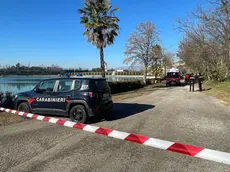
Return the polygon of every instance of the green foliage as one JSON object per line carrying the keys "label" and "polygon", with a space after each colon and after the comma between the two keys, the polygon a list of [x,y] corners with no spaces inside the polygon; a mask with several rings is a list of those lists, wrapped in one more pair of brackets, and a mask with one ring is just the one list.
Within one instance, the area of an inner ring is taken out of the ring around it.
{"label": "green foliage", "polygon": [[86,36],[87,36],[89,42],[90,42],[97,47],[96,48],[100,49],[100,60],[101,66],[102,76],[105,77],[105,68],[104,53],[103,48],[114,43],[116,35],[118,37],[119,25],[118,26],[119,19],[113,15],[118,10],[120,10],[118,8],[112,9],[112,7],[107,0],[88,0],[85,4],[84,8],[83,9],[79,9],[78,12],[81,16],[80,19],[80,23],[84,25],[86,31],[82,34]]}

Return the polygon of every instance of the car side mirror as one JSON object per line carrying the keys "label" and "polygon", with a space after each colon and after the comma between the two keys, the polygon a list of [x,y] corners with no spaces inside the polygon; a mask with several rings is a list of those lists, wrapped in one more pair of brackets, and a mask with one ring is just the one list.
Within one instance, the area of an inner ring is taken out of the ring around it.
{"label": "car side mirror", "polygon": [[39,88],[35,88],[34,91],[35,92],[40,92],[40,89]]}

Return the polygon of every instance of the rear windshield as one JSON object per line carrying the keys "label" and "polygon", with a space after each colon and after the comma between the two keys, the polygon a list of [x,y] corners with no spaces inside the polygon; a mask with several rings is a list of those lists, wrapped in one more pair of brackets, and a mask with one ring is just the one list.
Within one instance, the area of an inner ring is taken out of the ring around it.
{"label": "rear windshield", "polygon": [[177,72],[170,72],[168,73],[167,74],[167,78],[176,78],[180,77],[179,73]]}
{"label": "rear windshield", "polygon": [[96,80],[95,82],[96,88],[100,90],[104,90],[109,89],[109,86],[106,80]]}

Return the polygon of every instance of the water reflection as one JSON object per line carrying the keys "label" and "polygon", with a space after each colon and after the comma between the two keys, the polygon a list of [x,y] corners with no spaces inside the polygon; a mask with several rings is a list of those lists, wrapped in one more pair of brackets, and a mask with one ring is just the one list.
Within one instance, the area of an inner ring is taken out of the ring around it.
{"label": "water reflection", "polygon": [[13,93],[14,94],[20,92],[31,90],[32,90],[39,81],[38,82],[34,82],[20,83],[21,82],[17,83],[0,83],[0,92],[6,92],[8,91]]}

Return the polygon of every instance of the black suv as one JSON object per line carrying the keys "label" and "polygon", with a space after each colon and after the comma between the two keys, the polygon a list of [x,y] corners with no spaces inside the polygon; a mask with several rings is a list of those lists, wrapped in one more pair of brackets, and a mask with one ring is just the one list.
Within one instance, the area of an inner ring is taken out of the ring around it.
{"label": "black suv", "polygon": [[14,104],[15,102],[15,108],[19,111],[36,113],[41,114],[50,114],[68,116],[70,117],[72,121],[86,123],[89,117],[97,116],[100,117],[103,113],[103,115],[112,110],[113,104],[111,95],[111,91],[106,79],[100,78],[90,78],[80,77],[78,78],[57,78],[44,80],[37,84],[33,90],[26,92],[18,93],[15,97]]}

